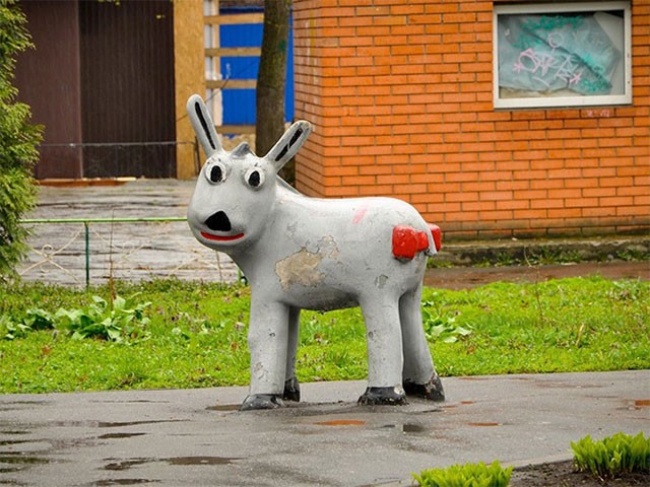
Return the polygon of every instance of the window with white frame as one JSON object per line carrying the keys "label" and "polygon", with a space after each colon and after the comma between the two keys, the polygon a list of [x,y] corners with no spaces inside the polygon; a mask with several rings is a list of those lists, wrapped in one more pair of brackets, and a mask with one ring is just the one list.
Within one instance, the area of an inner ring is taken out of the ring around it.
{"label": "window with white frame", "polygon": [[631,34],[630,1],[594,1],[583,3],[537,3],[494,5],[494,108],[524,108],[630,104],[632,100],[631,71]]}

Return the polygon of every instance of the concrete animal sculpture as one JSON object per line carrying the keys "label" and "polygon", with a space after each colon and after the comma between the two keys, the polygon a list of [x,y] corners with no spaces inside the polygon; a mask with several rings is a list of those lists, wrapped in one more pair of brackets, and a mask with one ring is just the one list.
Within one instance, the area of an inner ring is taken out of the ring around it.
{"label": "concrete animal sculpture", "polygon": [[312,127],[306,120],[294,123],[264,157],[256,157],[244,142],[230,152],[223,150],[211,119],[201,98],[194,94],[188,101],[189,118],[208,157],[198,178],[188,210],[188,224],[200,243],[229,255],[244,272],[251,286],[250,326],[248,340],[251,357],[251,381],[249,394],[241,406],[242,410],[275,408],[283,405],[283,400],[300,400],[299,384],[294,373],[299,330],[300,309],[328,310],[360,305],[367,330],[368,387],[358,401],[363,404],[405,404],[407,393],[437,401],[445,399],[442,384],[435,370],[422,326],[420,300],[427,255],[434,255],[440,246],[440,230],[429,226],[412,206],[396,198],[322,199],[307,197],[297,192],[277,176],[278,171],[294,156],[310,134]]}

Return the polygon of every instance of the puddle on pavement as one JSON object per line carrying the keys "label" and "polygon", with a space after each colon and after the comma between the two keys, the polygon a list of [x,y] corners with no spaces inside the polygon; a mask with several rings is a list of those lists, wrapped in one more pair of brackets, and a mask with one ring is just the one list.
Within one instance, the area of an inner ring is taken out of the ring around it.
{"label": "puddle on pavement", "polygon": [[226,465],[230,464],[239,458],[212,456],[187,456],[183,457],[161,458],[160,459],[152,458],[137,458],[119,461],[113,461],[105,465],[102,469],[113,471],[125,471],[135,467],[149,463],[165,462],[173,466],[203,466]]}
{"label": "puddle on pavement", "polygon": [[98,439],[119,439],[128,438],[145,435],[147,433],[140,432],[136,432],[138,433],[112,433],[104,434],[99,436]]}
{"label": "puddle on pavement", "polygon": [[[411,434],[425,433],[431,431],[432,429],[421,424],[415,423],[406,423],[402,424],[386,424],[380,428],[394,428],[404,433]],[[324,426],[363,426],[367,425],[367,422],[363,420],[353,419],[336,419],[332,420],[314,422],[315,425]]]}
{"label": "puddle on pavement", "polygon": [[148,420],[146,421],[119,422],[98,422],[96,427],[103,428],[109,428],[124,427],[140,425],[149,424],[168,423],[177,422],[181,422],[185,420]]}
{"label": "puddle on pavement", "polygon": [[456,408],[460,406],[472,405],[476,403],[476,401],[470,400],[464,400],[457,403],[447,404],[440,406],[441,409],[452,409]]}
{"label": "puddle on pavement", "polygon": [[211,406],[206,408],[207,411],[238,411],[241,405],[237,404],[227,404],[225,405],[219,405]]}
{"label": "puddle on pavement", "polygon": [[29,440],[0,440],[0,447],[5,446],[9,446],[27,443],[31,443],[33,441]]}
{"label": "puddle on pavement", "polygon": [[149,424],[169,423],[178,422],[183,422],[188,420],[177,419],[179,420],[174,419],[170,420],[148,420],[142,421],[120,422],[110,422],[89,420],[79,421],[58,421],[48,422],[46,426],[63,427],[86,427],[109,428],[114,428],[125,427]]}
{"label": "puddle on pavement", "polygon": [[408,434],[413,434],[426,433],[432,431],[432,428],[427,427],[420,424],[412,423],[406,423],[404,424],[388,424],[383,426],[383,428],[393,428],[397,429],[402,432]]}
{"label": "puddle on pavement", "polygon": [[14,453],[4,452],[0,454],[0,463],[8,464],[13,465],[25,465],[23,466],[45,464],[52,462],[50,460],[42,457],[29,456],[25,456],[22,452],[16,452]]}
{"label": "puddle on pavement", "polygon": [[170,465],[183,466],[212,465],[226,465],[231,464],[234,460],[238,460],[238,458],[234,458],[213,456],[190,456],[188,457],[178,457],[165,459]]}
{"label": "puddle on pavement", "polygon": [[126,404],[145,403],[164,404],[168,404],[170,401],[138,399],[133,400],[94,400],[88,401],[92,403],[113,404]]}
{"label": "puddle on pavement", "polygon": [[322,426],[361,426],[366,424],[366,421],[353,419],[334,419],[332,420],[323,421],[315,422],[314,424]]}
{"label": "puddle on pavement", "polygon": [[386,424],[381,428],[394,428],[399,431],[409,434],[426,433],[433,430],[429,428],[420,424],[412,423],[405,423],[403,424]]}
{"label": "puddle on pavement", "polygon": [[4,405],[43,405],[48,403],[48,401],[42,400],[18,400],[16,401],[7,401],[0,403],[0,407]]}
{"label": "puddle on pavement", "polygon": [[120,461],[115,461],[107,464],[102,468],[105,470],[118,471],[122,471],[127,470],[133,467],[156,461],[156,459],[148,458],[138,458],[134,459]]}
{"label": "puddle on pavement", "polygon": [[9,401],[5,402],[0,402],[0,412],[6,412],[24,409],[28,406],[39,406],[47,404],[47,401]]}
{"label": "puddle on pavement", "polygon": [[423,433],[429,431],[429,429],[424,426],[419,424],[407,423],[402,425],[402,431],[405,433]]}
{"label": "puddle on pavement", "polygon": [[110,479],[108,480],[99,481],[92,485],[99,486],[126,485],[136,485],[148,483],[156,483],[160,482],[156,480],[138,479]]}

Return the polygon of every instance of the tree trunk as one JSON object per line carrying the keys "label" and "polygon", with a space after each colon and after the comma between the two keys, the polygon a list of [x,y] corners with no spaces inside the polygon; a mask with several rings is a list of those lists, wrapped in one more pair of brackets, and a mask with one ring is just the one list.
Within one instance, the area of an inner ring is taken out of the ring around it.
{"label": "tree trunk", "polygon": [[[259,72],[257,81],[256,104],[256,153],[260,156],[265,155],[283,134],[285,114],[284,106],[289,28],[291,5],[291,0],[265,0],[264,11],[264,23]],[[285,166],[280,175],[292,182],[288,174],[294,172]]]}

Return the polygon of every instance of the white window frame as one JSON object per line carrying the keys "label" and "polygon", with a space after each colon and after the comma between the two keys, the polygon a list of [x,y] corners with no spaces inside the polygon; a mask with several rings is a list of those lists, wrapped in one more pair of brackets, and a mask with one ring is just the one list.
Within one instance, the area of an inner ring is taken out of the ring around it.
{"label": "white window frame", "polygon": [[[576,107],[610,105],[624,105],[632,103],[632,83],[631,40],[632,36],[631,27],[631,1],[593,1],[584,3],[547,3],[494,5],[493,14],[493,100],[495,109],[532,108],[561,107]],[[623,58],[624,74],[624,93],[611,95],[582,95],[558,96],[500,97],[499,72],[498,17],[502,15],[515,14],[532,14],[622,11],[624,12],[623,26],[624,30],[623,36],[624,48]]]}

